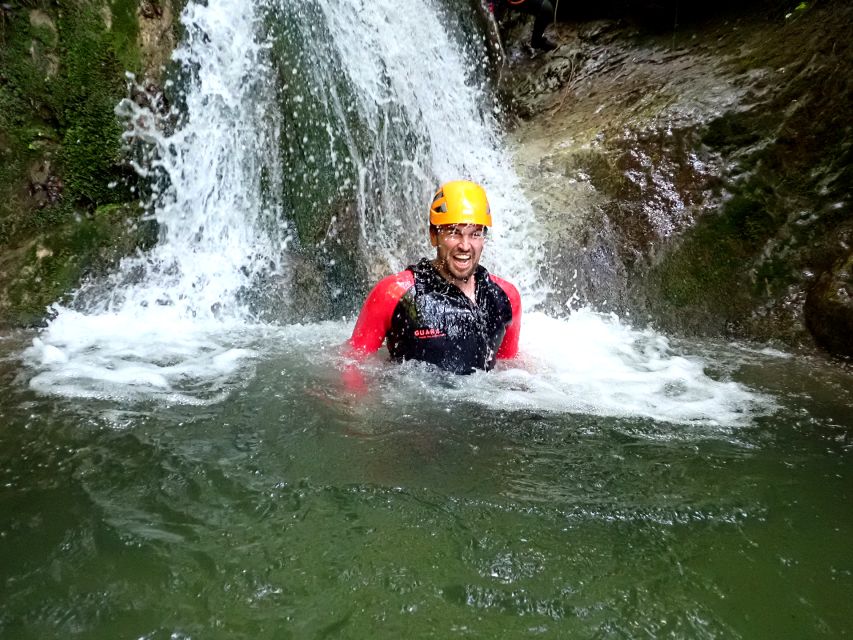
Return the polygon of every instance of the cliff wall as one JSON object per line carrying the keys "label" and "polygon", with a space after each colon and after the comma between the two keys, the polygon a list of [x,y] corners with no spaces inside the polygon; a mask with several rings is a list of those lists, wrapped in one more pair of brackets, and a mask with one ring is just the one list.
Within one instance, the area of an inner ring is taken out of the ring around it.
{"label": "cliff wall", "polygon": [[768,6],[764,3],[726,4],[679,16],[676,3],[600,15],[564,10],[546,33],[559,45],[552,53],[533,53],[526,47],[531,22],[509,14],[502,23],[508,62],[502,73],[502,88],[516,116],[513,129],[518,169],[539,216],[549,230],[546,264],[556,285],[550,305],[588,304],[681,333],[778,340],[795,347],[819,345],[838,355],[853,355],[853,280],[853,244],[851,134],[852,6],[841,1]]}
{"label": "cliff wall", "polygon": [[128,71],[142,82],[159,83],[177,36],[174,16],[178,7],[169,0],[18,0],[0,6],[0,327],[21,326],[41,322],[46,307],[75,287],[88,273],[105,268],[133,250],[156,240],[156,228],[138,223],[140,187],[123,154],[120,122],[113,111],[118,101],[128,95]]}

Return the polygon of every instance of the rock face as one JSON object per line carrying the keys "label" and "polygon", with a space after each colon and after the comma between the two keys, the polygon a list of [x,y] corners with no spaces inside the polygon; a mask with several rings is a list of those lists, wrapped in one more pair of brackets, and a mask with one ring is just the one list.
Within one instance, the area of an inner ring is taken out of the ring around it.
{"label": "rock face", "polygon": [[[697,4],[685,15],[685,3],[611,0],[604,8],[555,2],[562,18],[548,33],[560,46],[553,52],[532,56],[527,48],[530,20],[509,15],[502,35],[509,48],[500,91],[511,98],[518,169],[548,236],[545,266],[554,290],[548,301],[552,311],[586,303],[680,332],[782,340],[792,345],[816,343],[837,354],[850,356],[850,252],[853,236],[850,196],[853,192],[851,68],[853,54],[848,33],[853,11],[849,2],[791,3],[786,12],[770,0]],[[175,18],[182,0],[60,0],[52,3],[11,3],[0,6],[0,327],[38,323],[45,306],[73,288],[86,276],[152,240],[157,230],[135,224],[140,185],[123,160],[115,104],[127,95],[126,70],[156,85],[175,42]],[[284,197],[293,199],[297,231],[308,247],[329,236],[334,243],[320,262],[339,265],[323,282],[338,282],[355,291],[353,240],[357,231],[350,195],[331,188],[333,172],[323,169],[307,187],[299,170]],[[281,150],[284,167],[313,160],[308,149]],[[328,202],[322,215],[299,205]],[[332,291],[321,297],[345,302],[348,296]],[[308,305],[282,301],[295,314]],[[645,18],[640,22],[625,20],[631,9]],[[305,274],[319,268],[305,255]],[[388,198],[396,203],[402,195],[392,188]],[[398,161],[377,153],[377,163]],[[293,97],[281,91],[283,109]]]}
{"label": "rock face", "polygon": [[841,261],[833,268],[823,273],[809,292],[805,304],[805,316],[808,327],[818,342],[832,352],[853,357],[853,252],[845,260]]}
{"label": "rock face", "polygon": [[[565,18],[549,32],[560,45],[556,51],[531,58],[520,44],[509,44],[510,69],[504,75],[504,92],[511,96],[520,121],[511,134],[517,145],[517,164],[538,214],[550,232],[547,263],[555,288],[550,304],[557,309],[574,299],[685,333],[783,340],[790,344],[811,344],[810,330],[822,345],[839,354],[851,352],[829,336],[849,333],[838,288],[849,257],[852,129],[850,70],[853,54],[846,32],[853,19],[853,7],[840,1],[785,12],[738,12],[724,6],[718,16],[693,16],[693,21],[659,33],[624,22]],[[525,42],[524,22],[507,42]]]}
{"label": "rock face", "polygon": [[139,213],[136,178],[124,160],[121,145],[122,126],[114,112],[117,102],[127,95],[126,71],[157,81],[176,41],[173,19],[179,0],[106,0],[60,1],[51,3],[17,2],[0,6],[0,327],[33,324],[44,315],[45,306],[76,286],[84,276],[150,240],[152,230],[147,225],[142,233],[134,221]]}

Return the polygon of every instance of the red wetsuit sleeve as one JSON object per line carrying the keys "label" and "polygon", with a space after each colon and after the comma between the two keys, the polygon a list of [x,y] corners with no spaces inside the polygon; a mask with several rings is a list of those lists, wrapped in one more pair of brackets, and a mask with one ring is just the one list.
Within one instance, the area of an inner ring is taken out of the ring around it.
{"label": "red wetsuit sleeve", "polygon": [[377,284],[369,294],[360,313],[349,342],[356,354],[366,355],[376,352],[381,346],[390,327],[393,314],[397,304],[402,297],[414,284],[414,275],[411,271],[405,270],[396,274],[386,277]]}
{"label": "red wetsuit sleeve", "polygon": [[496,355],[498,359],[507,359],[514,358],[518,353],[519,341],[521,329],[521,302],[520,295],[516,287],[509,282],[490,273],[491,280],[497,284],[506,294],[510,302],[512,313],[512,319],[510,324],[507,328],[505,335]]}

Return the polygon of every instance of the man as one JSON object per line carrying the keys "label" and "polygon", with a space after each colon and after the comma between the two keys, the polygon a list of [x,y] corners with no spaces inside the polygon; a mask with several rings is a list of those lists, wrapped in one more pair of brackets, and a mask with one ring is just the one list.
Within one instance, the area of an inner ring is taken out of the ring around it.
{"label": "man", "polygon": [[369,294],[356,323],[350,342],[357,355],[375,353],[386,340],[391,357],[396,360],[414,359],[429,362],[454,373],[467,374],[477,369],[491,370],[497,358],[511,358],[517,355],[521,320],[520,295],[512,284],[489,273],[479,262],[492,219],[485,191],[481,186],[470,181],[461,180],[445,183],[435,194],[429,212],[431,245],[436,248],[435,260],[426,259],[380,281]]}

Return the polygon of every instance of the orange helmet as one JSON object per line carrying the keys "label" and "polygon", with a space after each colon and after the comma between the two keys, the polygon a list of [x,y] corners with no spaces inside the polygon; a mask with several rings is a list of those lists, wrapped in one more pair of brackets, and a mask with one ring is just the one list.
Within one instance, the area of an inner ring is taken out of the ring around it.
{"label": "orange helmet", "polygon": [[438,226],[452,224],[472,224],[492,227],[492,219],[489,205],[484,188],[473,182],[465,180],[459,180],[446,183],[440,187],[434,196],[430,208],[430,224]]}

